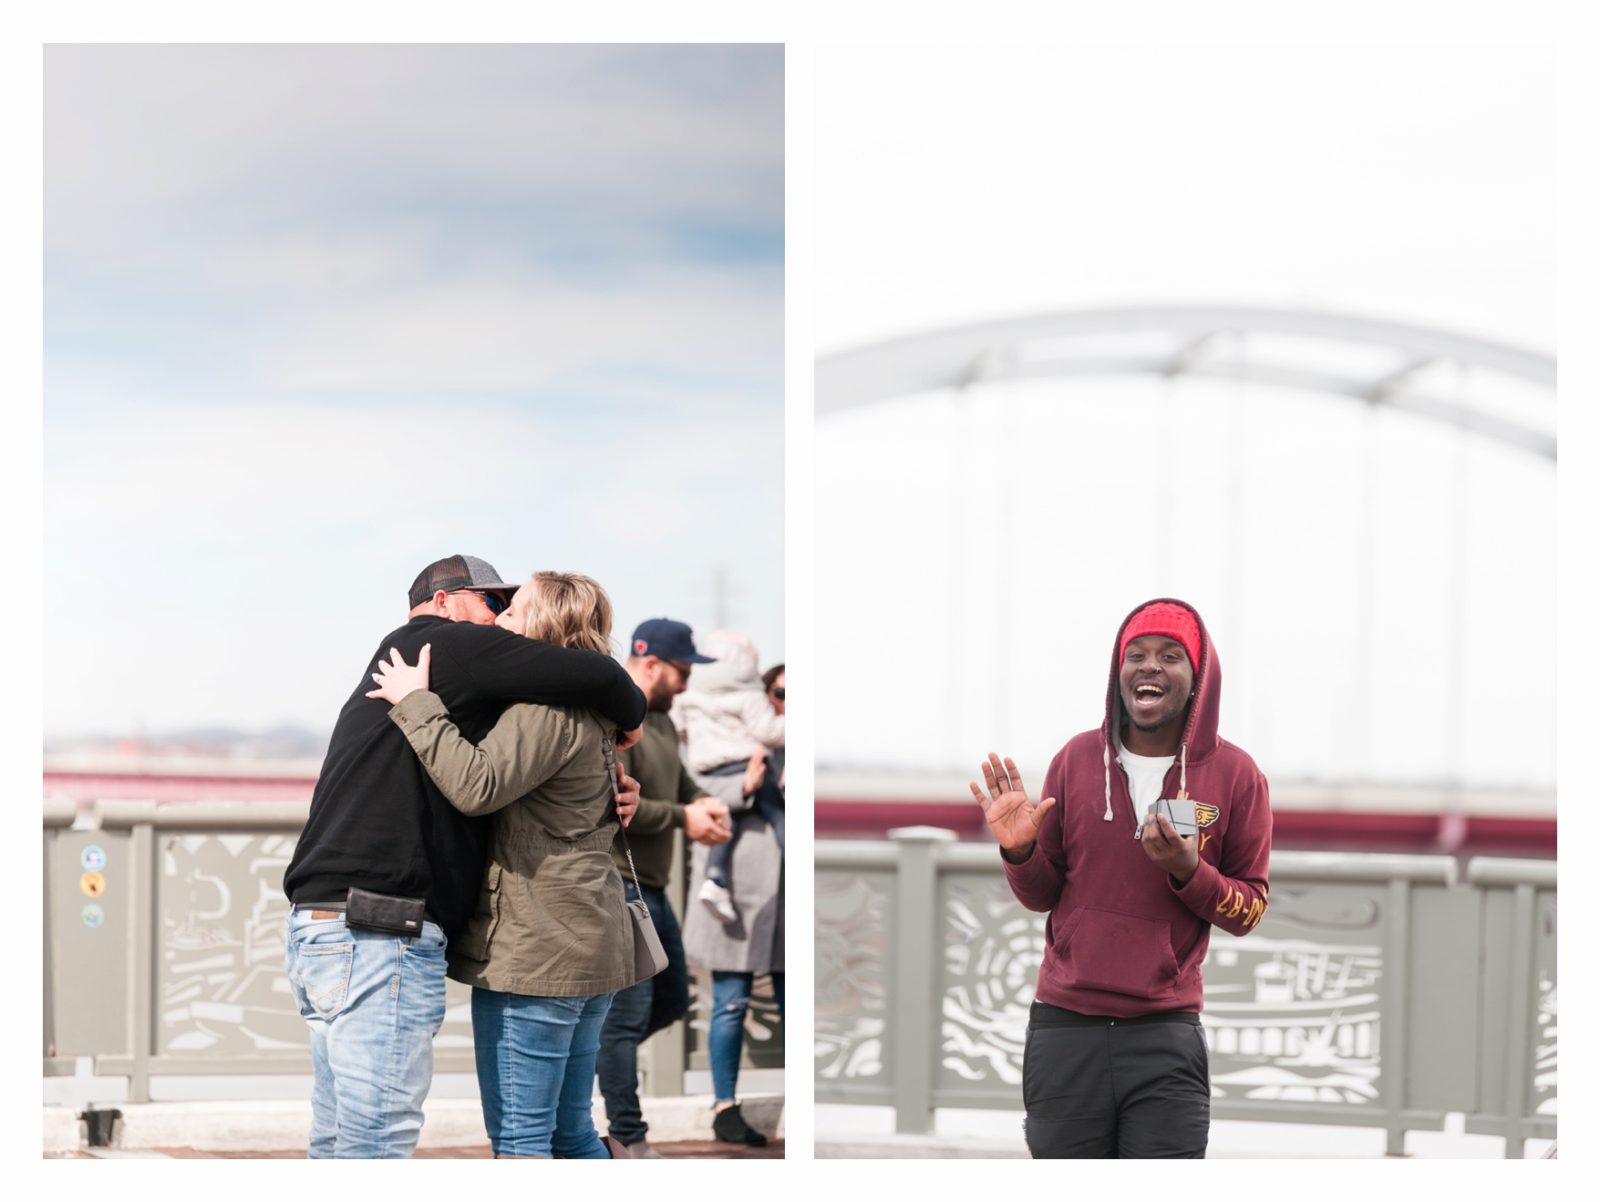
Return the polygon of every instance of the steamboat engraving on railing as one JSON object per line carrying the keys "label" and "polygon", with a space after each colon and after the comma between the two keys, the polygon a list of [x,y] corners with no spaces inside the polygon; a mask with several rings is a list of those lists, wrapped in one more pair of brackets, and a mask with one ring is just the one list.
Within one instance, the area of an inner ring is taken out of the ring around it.
{"label": "steamboat engraving on railing", "polygon": [[1203,1020],[1212,1052],[1212,1097],[1264,1101],[1362,1105],[1379,1103],[1381,949],[1375,944],[1321,944],[1258,933],[1236,944],[1213,937],[1205,962],[1206,998]]}

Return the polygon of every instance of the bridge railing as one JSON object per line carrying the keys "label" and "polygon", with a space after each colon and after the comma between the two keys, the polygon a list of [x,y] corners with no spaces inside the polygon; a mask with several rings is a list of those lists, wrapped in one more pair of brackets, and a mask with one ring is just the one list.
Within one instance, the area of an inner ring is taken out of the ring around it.
{"label": "bridge railing", "polygon": [[[1259,928],[1243,939],[1214,931],[1204,966],[1206,997],[1203,1020],[1210,1047],[1214,1117],[1382,1128],[1392,1154],[1402,1151],[1405,1130],[1441,1128],[1448,1113],[1464,1113],[1468,1131],[1506,1135],[1508,1156],[1522,1156],[1523,1139],[1555,1137],[1555,865],[1540,861],[1474,860],[1461,884],[1452,857],[1278,852],[1272,857],[1272,904]],[[939,1107],[1020,1109],[1024,1033],[1044,944],[1044,916],[1024,910],[1012,898],[992,844],[957,844],[949,831],[924,827],[893,831],[889,841],[816,843],[816,1100],[893,1106],[901,1132],[928,1132]]]}
{"label": "bridge railing", "polygon": [[[309,1039],[285,976],[285,920],[288,909],[281,882],[308,810],[302,802],[197,803],[103,802],[95,806],[93,825],[76,824],[71,803],[47,802],[44,818],[44,1074],[71,1075],[79,1057],[90,1057],[95,1075],[128,1079],[128,1101],[149,1101],[152,1076],[310,1074]],[[706,1068],[705,1038],[710,992],[707,980],[695,978],[690,1018],[646,1041],[639,1058],[647,1093],[659,1096],[682,1094],[684,1071]],[[436,1073],[474,1073],[468,987],[448,982],[445,1022],[435,1040]],[[782,1066],[782,1034],[766,981],[759,982],[747,1023],[746,1063],[759,1067]],[[676,880],[678,913],[682,914],[681,881]]]}

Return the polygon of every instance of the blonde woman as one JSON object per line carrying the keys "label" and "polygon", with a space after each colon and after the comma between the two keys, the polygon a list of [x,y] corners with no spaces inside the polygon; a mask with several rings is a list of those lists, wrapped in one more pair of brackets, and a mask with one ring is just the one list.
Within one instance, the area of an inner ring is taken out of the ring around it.
{"label": "blonde woman", "polygon": [[[511,706],[477,747],[463,738],[428,685],[429,651],[424,647],[414,668],[395,655],[373,677],[379,687],[367,695],[395,703],[390,713],[442,793],[465,814],[494,814],[490,858],[474,919],[449,949],[449,977],[471,985],[474,1044],[486,1125],[495,1156],[520,1158],[607,1158],[610,1154],[589,1117],[599,1036],[613,993],[635,982],[631,926],[625,910],[622,880],[609,852],[619,824],[613,800],[615,730],[594,712],[523,704]],[[540,571],[518,590],[498,624],[532,639],[610,653],[611,606],[604,589],[586,576]]]}

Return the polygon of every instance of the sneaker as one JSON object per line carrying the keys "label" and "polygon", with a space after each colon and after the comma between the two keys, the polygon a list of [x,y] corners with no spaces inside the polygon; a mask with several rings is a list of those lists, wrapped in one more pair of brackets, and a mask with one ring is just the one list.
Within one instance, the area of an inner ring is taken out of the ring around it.
{"label": "sneaker", "polygon": [[766,1136],[748,1125],[743,1118],[738,1103],[714,1114],[713,1131],[717,1138],[724,1142],[754,1146],[765,1146],[768,1141]]}
{"label": "sneaker", "polygon": [[730,890],[709,879],[703,883],[698,895],[700,901],[721,924],[730,925],[737,921],[738,915],[732,903]]}

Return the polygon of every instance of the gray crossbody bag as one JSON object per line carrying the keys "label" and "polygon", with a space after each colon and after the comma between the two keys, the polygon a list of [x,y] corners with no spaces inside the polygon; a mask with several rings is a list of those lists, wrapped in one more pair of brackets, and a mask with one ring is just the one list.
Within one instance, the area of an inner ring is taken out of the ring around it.
{"label": "gray crossbody bag", "polygon": [[[619,831],[638,896],[635,900],[624,902],[633,926],[634,967],[636,983],[657,975],[667,967],[668,960],[647,905],[644,900],[625,831],[619,815]],[[609,779],[615,786],[616,770],[612,740],[606,739],[604,746]],[[614,796],[613,803],[615,813],[616,807]]]}

